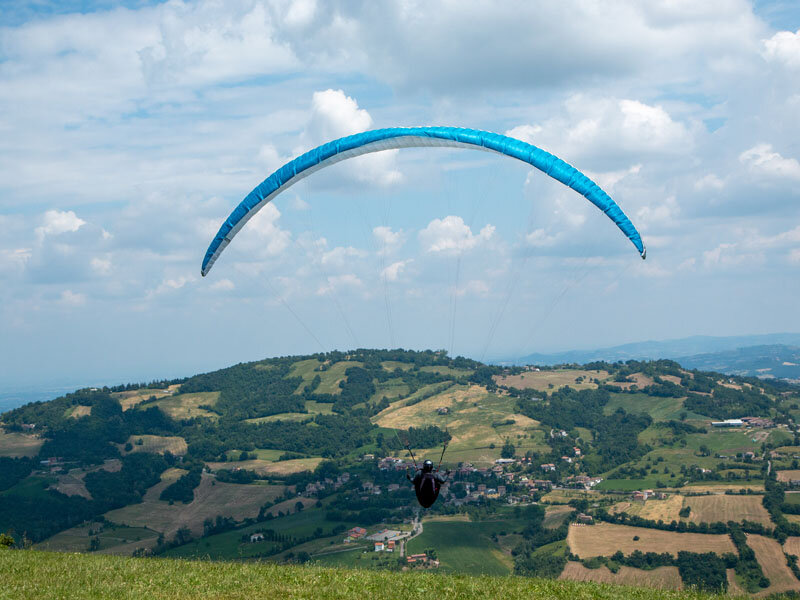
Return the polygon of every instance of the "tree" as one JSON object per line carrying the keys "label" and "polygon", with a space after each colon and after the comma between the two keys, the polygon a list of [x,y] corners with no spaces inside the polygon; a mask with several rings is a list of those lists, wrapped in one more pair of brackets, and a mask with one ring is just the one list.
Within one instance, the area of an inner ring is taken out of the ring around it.
{"label": "tree", "polygon": [[302,502],[301,501],[297,501],[295,505],[295,512],[301,512],[304,508],[304,506]]}
{"label": "tree", "polygon": [[515,447],[511,441],[507,439],[504,444],[501,451],[501,458],[513,458],[515,454]]}
{"label": "tree", "polygon": [[9,548],[14,545],[14,538],[9,535],[5,534],[0,534],[0,549]]}

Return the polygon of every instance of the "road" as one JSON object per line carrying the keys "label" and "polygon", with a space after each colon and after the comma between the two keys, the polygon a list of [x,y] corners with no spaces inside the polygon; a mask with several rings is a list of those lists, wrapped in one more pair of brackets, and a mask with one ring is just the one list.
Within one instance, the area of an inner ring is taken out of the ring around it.
{"label": "road", "polygon": [[407,538],[401,542],[401,548],[400,550],[401,556],[405,556],[406,542],[416,537],[422,533],[424,528],[422,523],[419,517],[419,513],[416,513],[415,519],[412,523],[412,528],[411,535]]}

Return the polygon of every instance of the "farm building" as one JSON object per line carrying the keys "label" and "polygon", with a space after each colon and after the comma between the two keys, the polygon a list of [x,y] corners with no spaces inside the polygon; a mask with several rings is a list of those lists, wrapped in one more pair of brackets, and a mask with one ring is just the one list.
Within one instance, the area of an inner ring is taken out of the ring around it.
{"label": "farm building", "polygon": [[744,426],[744,421],[740,419],[727,419],[723,421],[712,421],[711,424],[714,427],[740,427]]}

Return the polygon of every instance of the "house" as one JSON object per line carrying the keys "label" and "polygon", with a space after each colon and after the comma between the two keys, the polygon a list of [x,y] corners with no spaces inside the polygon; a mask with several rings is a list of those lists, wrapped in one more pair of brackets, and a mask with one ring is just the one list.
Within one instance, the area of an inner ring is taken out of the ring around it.
{"label": "house", "polygon": [[549,464],[541,464],[540,467],[543,471],[555,471],[556,469],[555,465],[551,463],[547,463]]}
{"label": "house", "polygon": [[387,489],[390,492],[398,491],[400,487],[399,484],[393,483],[391,484],[389,484]]}
{"label": "house", "polygon": [[755,454],[753,452],[749,451],[743,454],[743,457],[746,459],[753,459],[755,458]]}
{"label": "house", "polygon": [[581,449],[577,447],[573,447],[573,449],[575,456],[581,456]]}
{"label": "house", "polygon": [[375,459],[375,458],[374,454],[364,454],[363,456],[363,460],[366,461],[371,461]]}
{"label": "house", "polygon": [[740,427],[744,426],[743,420],[739,419],[727,419],[723,421],[712,421],[711,424],[714,427]]}
{"label": "house", "polygon": [[358,539],[366,535],[366,529],[356,526],[351,529],[347,532],[348,536],[353,539]]}
{"label": "house", "polygon": [[479,484],[477,487],[477,491],[479,494],[483,494],[487,492],[486,491],[487,488],[485,484]]}
{"label": "house", "polygon": [[395,540],[391,540],[386,543],[386,551],[393,552],[395,548]]}
{"label": "house", "polygon": [[385,549],[385,544],[382,542],[375,542],[374,545],[374,551],[377,552],[384,551]]}
{"label": "house", "polygon": [[510,464],[515,462],[515,459],[511,458],[500,458],[495,460],[495,464],[501,465]]}
{"label": "house", "polygon": [[647,497],[646,493],[641,491],[634,491],[631,496],[633,500],[639,500],[644,501],[648,498]]}
{"label": "house", "polygon": [[561,459],[561,460],[566,462],[570,464],[574,461],[573,460],[571,457],[566,456],[562,456]]}
{"label": "house", "polygon": [[263,533],[253,533],[249,538],[251,543],[255,543],[257,542],[264,541],[265,537]]}
{"label": "house", "polygon": [[23,430],[30,431],[35,429],[36,428],[36,424],[34,423],[32,424],[22,424],[21,426]]}
{"label": "house", "polygon": [[579,513],[577,517],[577,521],[580,523],[588,524],[592,524],[593,522],[593,517],[584,513]]}
{"label": "house", "polygon": [[437,414],[442,415],[447,415],[449,412],[449,408],[447,407],[439,407],[437,410]]}
{"label": "house", "polygon": [[506,493],[506,486],[502,485],[501,485],[497,487],[497,494],[500,496],[504,496]]}

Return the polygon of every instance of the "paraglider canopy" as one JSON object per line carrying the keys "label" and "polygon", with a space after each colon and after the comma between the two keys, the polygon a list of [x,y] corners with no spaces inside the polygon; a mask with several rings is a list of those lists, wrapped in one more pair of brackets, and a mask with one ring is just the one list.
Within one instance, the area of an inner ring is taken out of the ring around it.
{"label": "paraglider canopy", "polygon": [[497,153],[526,162],[579,193],[605,213],[634,245],[644,260],[646,251],[639,233],[619,206],[591,179],[561,159],[533,145],[512,137],[480,130],[448,127],[410,127],[372,130],[331,141],[307,152],[283,165],[246,196],[227,218],[212,241],[203,260],[201,274],[205,276],[228,244],[238,232],[263,206],[295,183],[321,169],[346,159],[377,151],[410,147],[450,147],[482,150]]}

